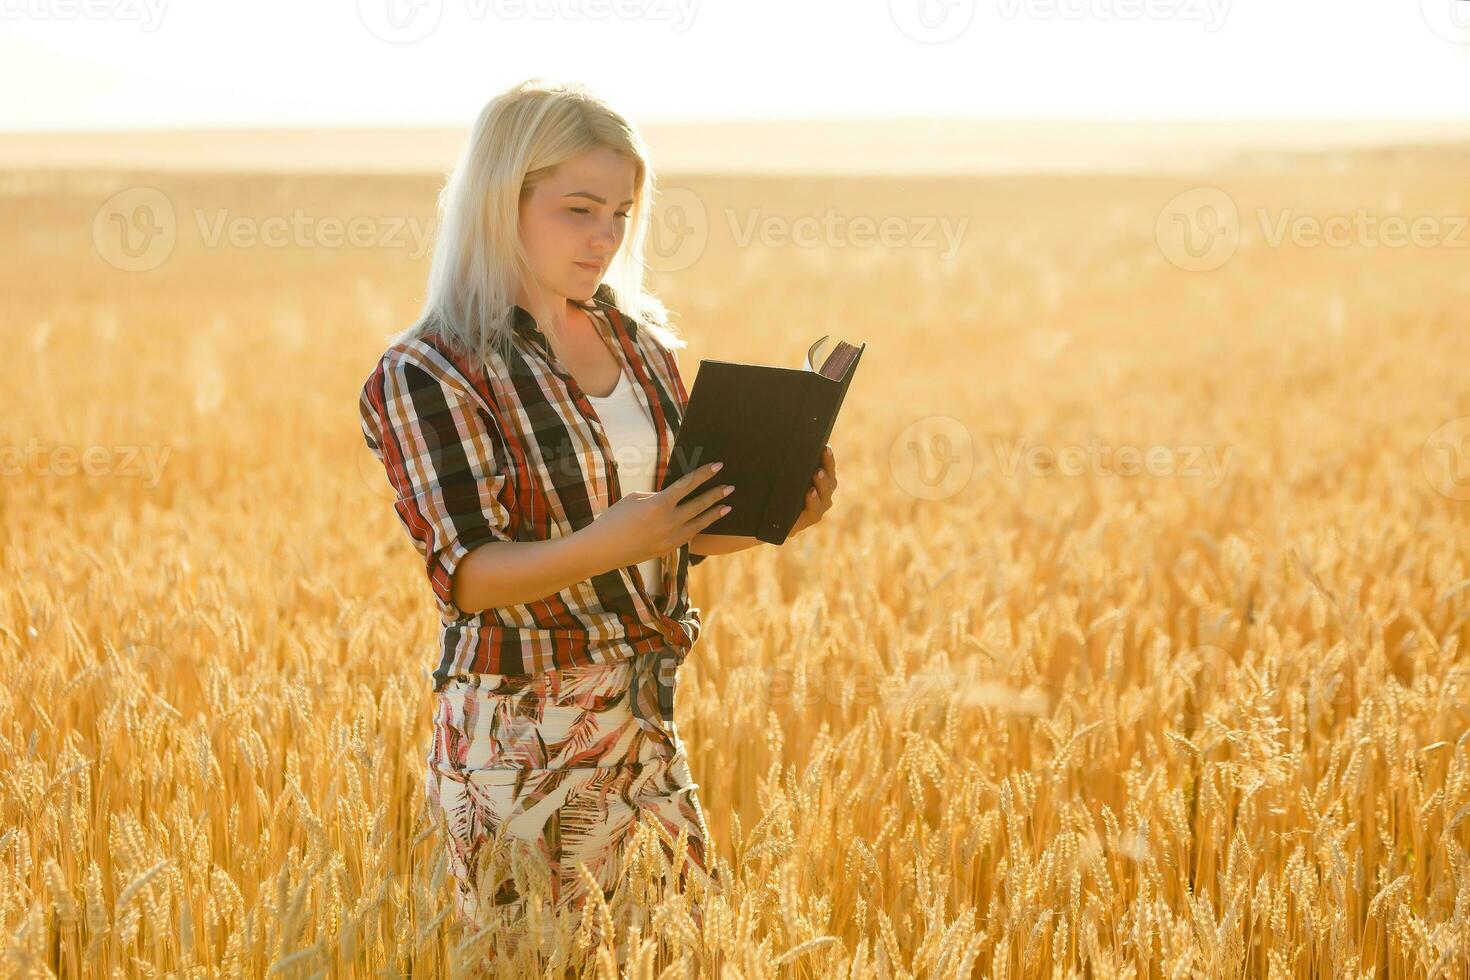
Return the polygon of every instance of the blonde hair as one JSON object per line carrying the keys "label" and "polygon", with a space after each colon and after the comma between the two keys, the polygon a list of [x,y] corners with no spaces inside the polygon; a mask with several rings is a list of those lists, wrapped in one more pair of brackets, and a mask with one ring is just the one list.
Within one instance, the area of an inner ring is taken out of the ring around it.
{"label": "blonde hair", "polygon": [[455,349],[489,367],[493,351],[508,362],[514,349],[514,311],[518,285],[530,279],[530,265],[518,233],[521,198],[563,162],[586,151],[606,146],[635,163],[634,198],[624,239],[596,293],[654,335],[664,346],[678,350],[687,345],[668,322],[668,310],[645,288],[646,268],[643,251],[655,182],[646,147],[637,131],[604,101],[579,83],[547,83],[531,78],[496,96],[482,108],[459,160],[439,196],[439,213],[425,303],[417,323],[391,338],[393,343],[411,341],[435,330]]}

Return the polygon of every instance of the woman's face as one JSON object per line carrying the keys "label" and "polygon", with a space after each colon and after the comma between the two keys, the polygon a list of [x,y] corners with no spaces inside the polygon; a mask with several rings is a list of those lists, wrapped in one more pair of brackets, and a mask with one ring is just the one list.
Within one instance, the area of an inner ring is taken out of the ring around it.
{"label": "woman's face", "polygon": [[583,302],[590,301],[623,240],[633,199],[634,163],[610,149],[600,147],[563,162],[520,201],[520,237],[542,292]]}

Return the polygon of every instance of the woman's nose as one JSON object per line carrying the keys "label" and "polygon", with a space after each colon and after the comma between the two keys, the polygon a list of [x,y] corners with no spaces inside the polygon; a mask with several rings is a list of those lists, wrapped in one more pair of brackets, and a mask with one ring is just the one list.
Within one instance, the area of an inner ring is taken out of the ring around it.
{"label": "woman's nose", "polygon": [[594,244],[600,244],[610,249],[616,246],[619,236],[619,229],[614,221],[599,225],[593,240]]}

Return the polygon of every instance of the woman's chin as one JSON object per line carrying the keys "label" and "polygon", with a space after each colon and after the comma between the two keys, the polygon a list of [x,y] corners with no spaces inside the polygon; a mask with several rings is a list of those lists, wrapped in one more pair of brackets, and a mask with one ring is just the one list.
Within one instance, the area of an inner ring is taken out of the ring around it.
{"label": "woman's chin", "polygon": [[600,280],[595,280],[590,283],[583,281],[568,284],[566,295],[571,299],[583,304],[590,303],[600,285]]}

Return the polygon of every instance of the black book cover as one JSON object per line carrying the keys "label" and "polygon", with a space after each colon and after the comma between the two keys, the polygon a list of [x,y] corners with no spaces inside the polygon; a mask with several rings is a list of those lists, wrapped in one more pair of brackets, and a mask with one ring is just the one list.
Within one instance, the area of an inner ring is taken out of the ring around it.
{"label": "black book cover", "polygon": [[723,500],[733,510],[706,527],[702,533],[753,536],[765,542],[781,545],[804,508],[804,500],[865,346],[839,341],[818,368],[814,367],[828,338],[824,336],[809,348],[806,368],[796,369],[702,358],[660,490],[705,463],[720,461],[725,464],[714,477],[693,489],[688,497],[716,485],[731,484],[736,490]]}

